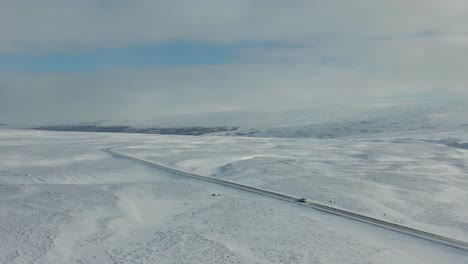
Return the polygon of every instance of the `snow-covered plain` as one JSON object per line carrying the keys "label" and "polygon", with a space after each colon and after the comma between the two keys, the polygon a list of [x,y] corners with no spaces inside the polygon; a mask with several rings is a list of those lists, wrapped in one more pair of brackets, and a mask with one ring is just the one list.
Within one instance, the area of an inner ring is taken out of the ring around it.
{"label": "snow-covered plain", "polygon": [[426,231],[462,240],[468,240],[468,146],[468,132],[454,132],[402,134],[390,134],[373,137],[366,135],[364,139],[359,137],[335,139],[298,139],[219,137],[200,137],[190,141],[185,137],[155,138],[153,142],[118,149],[120,152],[171,167],[203,175],[208,175],[231,181],[299,197],[304,197],[325,204]]}
{"label": "snow-covered plain", "polygon": [[[415,238],[278,200],[170,174],[104,153],[101,148],[118,147],[118,151],[173,167],[299,196],[303,196],[325,203],[330,201],[336,206],[465,240],[467,236],[467,201],[468,196],[466,164],[468,155],[463,143],[463,133],[382,137],[369,139],[280,139],[217,137],[198,137],[89,133],[0,130],[0,263],[467,263],[468,253]],[[222,196],[210,196],[216,192]]]}

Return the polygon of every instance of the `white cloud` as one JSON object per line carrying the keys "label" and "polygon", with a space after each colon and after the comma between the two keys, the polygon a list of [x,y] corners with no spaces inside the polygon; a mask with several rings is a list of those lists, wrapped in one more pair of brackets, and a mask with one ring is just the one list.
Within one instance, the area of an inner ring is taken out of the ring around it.
{"label": "white cloud", "polygon": [[431,93],[468,99],[468,74],[468,2],[464,0],[391,0],[322,1],[300,0],[239,0],[235,1],[211,0],[188,1],[122,0],[2,0],[0,4],[0,54],[17,54],[67,52],[86,52],[90,50],[178,41],[200,41],[222,45],[240,43],[275,43],[269,47],[265,45],[253,45],[244,51],[238,64],[188,67],[125,69],[96,72],[92,74],[56,74],[6,73],[0,74],[0,120],[37,122],[110,118],[149,117],[164,114],[268,107],[277,108],[299,107],[322,101],[345,101],[379,97],[412,96]]}
{"label": "white cloud", "polygon": [[127,1],[123,0],[42,0],[2,0],[0,4],[0,51],[5,52],[51,51],[96,48],[146,43],[159,43],[169,41],[184,40],[203,41],[215,43],[255,42],[270,41],[294,43],[312,43],[318,39],[328,39],[342,41],[359,38],[368,38],[406,36],[423,32],[456,33],[467,32],[468,18],[468,2],[461,0],[399,0],[385,1],[363,0],[350,1],[272,0],[226,0],[172,1],[142,0]]}
{"label": "white cloud", "polygon": [[141,119],[164,115],[213,111],[272,108],[276,109],[297,108],[323,103],[332,103],[355,102],[397,96],[414,96],[442,92],[455,98],[468,98],[468,90],[462,86],[468,82],[467,77],[458,74],[453,78],[438,80],[441,75],[429,76],[423,71],[418,74],[397,70],[390,73],[386,70],[363,68],[345,68],[330,66],[314,66],[307,64],[240,64],[190,67],[157,68],[136,70],[118,70],[87,75],[78,74],[58,75],[28,74],[0,75],[0,121],[10,123],[26,123],[57,122],[62,123],[103,119]]}

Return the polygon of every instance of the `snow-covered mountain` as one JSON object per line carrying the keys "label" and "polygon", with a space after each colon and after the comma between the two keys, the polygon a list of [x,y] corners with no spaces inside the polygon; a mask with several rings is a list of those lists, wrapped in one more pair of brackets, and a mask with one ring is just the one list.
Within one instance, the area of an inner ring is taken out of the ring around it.
{"label": "snow-covered mountain", "polygon": [[[263,128],[241,129],[237,131],[226,133],[233,135],[244,135],[266,137],[278,137],[331,138],[369,134],[376,134],[396,132],[450,130],[468,128],[468,109],[467,105],[460,103],[453,104],[417,103],[409,104],[394,104],[372,105],[348,110],[345,108],[317,110],[316,115],[313,115],[315,109],[304,110],[303,114],[297,110],[295,118],[291,118],[292,122],[287,122],[274,124],[269,128]],[[298,121],[302,118],[303,121]]]}
{"label": "snow-covered mountain", "polygon": [[400,102],[398,103],[379,103],[356,106],[344,105],[334,105],[314,106],[309,108],[284,111],[269,111],[245,112],[241,111],[206,113],[162,117],[151,120],[141,121],[128,121],[118,122],[104,121],[100,122],[100,126],[111,125],[125,125],[137,128],[162,127],[236,127],[240,129],[215,133],[219,135],[236,135],[262,137],[298,137],[329,138],[365,134],[412,131],[417,130],[450,130],[462,128],[468,128],[468,102]]}
{"label": "snow-covered mountain", "polygon": [[361,105],[318,105],[303,109],[276,111],[238,111],[203,113],[159,117],[148,120],[127,120],[123,121],[107,120],[75,124],[61,124],[57,126],[44,126],[40,129],[52,130],[118,132],[160,134],[173,134],[196,135],[204,134],[238,136],[298,138],[331,138],[369,134],[376,134],[396,132],[423,131],[438,131],[468,129],[468,102],[406,102],[390,103],[386,102]]}

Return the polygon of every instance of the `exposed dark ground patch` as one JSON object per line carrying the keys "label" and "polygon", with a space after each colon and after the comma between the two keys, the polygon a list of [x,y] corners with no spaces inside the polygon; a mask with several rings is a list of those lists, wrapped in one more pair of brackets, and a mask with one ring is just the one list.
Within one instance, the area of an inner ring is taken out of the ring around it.
{"label": "exposed dark ground patch", "polygon": [[123,133],[131,133],[154,134],[179,135],[202,135],[212,133],[220,132],[233,131],[238,129],[238,127],[191,127],[167,128],[135,128],[127,126],[107,126],[85,125],[64,125],[62,126],[45,126],[33,128],[35,130],[63,131],[88,132],[100,132]]}

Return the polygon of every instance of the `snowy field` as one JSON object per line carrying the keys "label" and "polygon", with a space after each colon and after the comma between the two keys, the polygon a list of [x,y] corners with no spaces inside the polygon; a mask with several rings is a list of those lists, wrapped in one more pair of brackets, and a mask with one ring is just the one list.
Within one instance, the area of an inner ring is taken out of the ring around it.
{"label": "snowy field", "polygon": [[468,143],[468,134],[463,131],[425,134],[413,133],[381,135],[372,138],[367,135],[362,139],[358,137],[337,139],[297,139],[218,137],[200,137],[193,140],[189,137],[179,137],[157,138],[143,145],[117,149],[120,152],[171,167],[203,175],[208,175],[243,184],[308,199],[365,215],[462,240],[468,240]]}
{"label": "snowy field", "polygon": [[[468,263],[468,253],[282,201],[165,173],[130,161],[116,158],[100,150],[109,147],[118,147],[118,151],[183,170],[217,177],[311,199],[364,214],[464,240],[468,237],[468,179],[466,167],[468,154],[462,132],[449,134],[376,137],[364,140],[359,138],[335,139],[279,139],[220,137],[192,137],[119,134],[0,130],[0,263]],[[215,191],[222,196],[211,196]]]}

